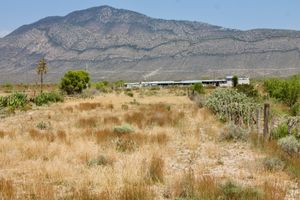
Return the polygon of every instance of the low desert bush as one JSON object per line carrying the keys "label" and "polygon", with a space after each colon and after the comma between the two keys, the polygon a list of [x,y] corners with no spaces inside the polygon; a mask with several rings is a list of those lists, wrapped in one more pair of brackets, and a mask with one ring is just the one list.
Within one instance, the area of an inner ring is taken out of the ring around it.
{"label": "low desert bush", "polygon": [[28,102],[27,97],[27,95],[23,93],[19,93],[17,92],[7,96],[1,96],[0,99],[0,108],[6,108],[6,107],[13,110],[18,109],[23,109]]}
{"label": "low desert bush", "polygon": [[283,124],[278,125],[278,127],[276,127],[276,128],[272,130],[272,138],[275,139],[279,139],[285,137],[289,134],[288,131],[288,125],[285,123],[281,123]]}
{"label": "low desert bush", "polygon": [[290,135],[288,136],[287,136],[278,140],[278,144],[282,149],[284,152],[291,156],[299,153],[300,147],[300,143],[294,135]]}
{"label": "low desert bush", "polygon": [[300,116],[300,103],[296,103],[291,107],[290,111],[292,116]]}
{"label": "low desert bush", "polygon": [[253,97],[255,98],[259,96],[259,94],[258,90],[255,89],[253,85],[249,84],[238,84],[236,87],[236,88],[238,92],[246,94],[249,97]]}
{"label": "low desert bush", "polygon": [[115,133],[122,134],[130,133],[134,132],[134,128],[129,124],[122,124],[124,125],[117,126],[116,125],[113,129]]}
{"label": "low desert bush", "polygon": [[96,166],[111,166],[113,163],[114,162],[113,159],[108,157],[109,156],[100,155],[96,158],[88,161],[87,165],[91,167]]}
{"label": "low desert bush", "polygon": [[62,102],[64,101],[64,97],[60,94],[56,92],[50,92],[48,93],[42,93],[37,96],[33,98],[33,102],[38,106],[41,106],[45,104],[53,103],[58,102]]}
{"label": "low desert bush", "polygon": [[229,181],[222,185],[221,188],[223,199],[238,200],[244,199],[251,200],[263,200],[261,191],[253,187],[242,187],[231,181]]}
{"label": "low desert bush", "polygon": [[221,134],[220,137],[221,140],[232,141],[230,140],[236,141],[240,140],[241,141],[246,141],[249,135],[249,132],[245,129],[232,123],[229,123],[225,128]]}
{"label": "low desert bush", "polygon": [[285,166],[285,164],[281,159],[274,157],[267,157],[265,158],[264,158],[262,162],[265,170],[270,171],[274,171],[283,170]]}
{"label": "low desert bush", "polygon": [[126,95],[130,97],[134,97],[134,93],[132,92],[128,92],[130,91],[124,93],[126,94]]}
{"label": "low desert bush", "polygon": [[43,130],[44,130],[48,128],[48,124],[46,122],[42,121],[40,121],[36,126],[38,129]]}

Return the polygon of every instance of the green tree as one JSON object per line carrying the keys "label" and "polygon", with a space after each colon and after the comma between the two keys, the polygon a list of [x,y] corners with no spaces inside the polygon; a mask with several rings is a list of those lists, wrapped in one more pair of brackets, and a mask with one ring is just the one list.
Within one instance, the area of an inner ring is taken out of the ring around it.
{"label": "green tree", "polygon": [[295,104],[296,104],[300,96],[300,76],[298,75],[299,76],[294,76],[288,79],[269,79],[264,82],[264,86],[265,86],[267,92],[269,93],[270,97],[275,98],[283,102],[289,106],[291,107]]}
{"label": "green tree", "polygon": [[233,87],[236,87],[238,84],[238,77],[237,76],[233,76],[232,79]]}
{"label": "green tree", "polygon": [[81,93],[83,89],[85,89],[88,87],[90,80],[89,74],[85,71],[80,70],[78,71],[70,71],[66,72],[64,76],[61,80],[60,87],[60,89],[68,94],[68,95],[77,93]]}
{"label": "green tree", "polygon": [[204,94],[205,93],[204,88],[202,84],[203,83],[196,83],[192,85],[192,90],[198,93],[199,94]]}
{"label": "green tree", "polygon": [[40,75],[40,88],[42,94],[43,91],[43,86],[44,76],[47,72],[48,71],[48,67],[46,62],[44,58],[42,58],[39,62],[36,69],[38,75]]}

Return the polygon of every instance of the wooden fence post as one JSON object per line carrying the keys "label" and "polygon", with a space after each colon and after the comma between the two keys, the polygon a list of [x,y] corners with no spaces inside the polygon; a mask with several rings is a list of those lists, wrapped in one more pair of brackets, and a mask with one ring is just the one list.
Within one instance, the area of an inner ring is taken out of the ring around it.
{"label": "wooden fence post", "polygon": [[269,116],[270,104],[266,103],[264,105],[264,128],[263,132],[264,136],[264,141],[265,141],[268,135],[269,131],[269,125],[268,120]]}
{"label": "wooden fence post", "polygon": [[256,119],[257,130],[257,134],[258,144],[259,142],[261,132],[260,129],[261,131],[260,126],[260,108],[257,108],[256,112],[256,116],[257,120]]}

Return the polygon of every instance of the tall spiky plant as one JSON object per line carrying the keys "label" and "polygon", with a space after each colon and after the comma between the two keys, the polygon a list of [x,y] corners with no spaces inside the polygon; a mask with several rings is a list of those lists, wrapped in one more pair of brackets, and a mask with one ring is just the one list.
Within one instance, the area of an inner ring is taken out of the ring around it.
{"label": "tall spiky plant", "polygon": [[41,94],[43,91],[43,86],[44,76],[47,72],[48,71],[48,67],[45,59],[43,57],[39,62],[36,69],[38,75],[40,75],[40,84]]}

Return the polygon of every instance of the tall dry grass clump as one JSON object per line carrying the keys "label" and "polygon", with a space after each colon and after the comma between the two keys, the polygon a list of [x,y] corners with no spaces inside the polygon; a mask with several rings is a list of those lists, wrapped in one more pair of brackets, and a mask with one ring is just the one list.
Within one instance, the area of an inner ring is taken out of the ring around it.
{"label": "tall dry grass clump", "polygon": [[148,174],[150,181],[154,183],[159,182],[164,182],[164,177],[165,163],[162,157],[157,155],[153,155],[150,162],[148,170]]}
{"label": "tall dry grass clump", "polygon": [[113,124],[120,125],[121,123],[120,119],[118,117],[114,116],[106,116],[108,117],[104,117],[103,122],[103,123],[107,125],[108,124]]}
{"label": "tall dry grass clump", "polygon": [[145,182],[141,180],[137,181],[131,181],[125,180],[119,194],[117,198],[117,200],[153,200],[155,199],[155,195],[153,191],[149,185]]}
{"label": "tall dry grass clump", "polygon": [[28,132],[30,137],[34,140],[45,140],[49,142],[54,142],[55,138],[56,138],[54,134],[50,131],[41,131],[31,128]]}
{"label": "tall dry grass clump", "polygon": [[100,103],[93,103],[88,102],[84,103],[81,103],[77,106],[78,110],[82,111],[86,111],[93,110],[99,107],[102,107],[102,104]]}
{"label": "tall dry grass clump", "polygon": [[95,132],[95,135],[97,143],[100,144],[104,142],[108,142],[109,141],[118,135],[111,130],[109,129],[102,129],[104,130],[99,130]]}
{"label": "tall dry grass clump", "polygon": [[173,195],[178,198],[189,199],[212,199],[210,200],[217,199],[220,195],[220,191],[219,186],[215,178],[211,176],[202,176],[197,178],[192,170],[187,171],[189,172],[184,173],[177,183],[175,185],[173,188]]}
{"label": "tall dry grass clump", "polygon": [[15,189],[13,185],[13,182],[11,180],[7,180],[3,178],[1,178],[0,181],[0,199],[7,200],[14,200],[15,198],[16,193]]}
{"label": "tall dry grass clump", "polygon": [[148,126],[162,126],[160,127],[169,126],[174,126],[178,124],[184,117],[185,116],[184,112],[179,112],[175,110],[172,110],[170,106],[163,104],[152,104],[154,105],[150,105],[141,107],[139,111],[129,114],[125,114],[124,119],[127,123],[135,124],[136,125],[140,128],[144,128]]}
{"label": "tall dry grass clump", "polygon": [[262,200],[284,200],[286,196],[287,192],[287,190],[286,188],[281,186],[278,182],[274,182],[270,183],[271,182],[265,182],[263,186],[263,191],[264,191]]}
{"label": "tall dry grass clump", "polygon": [[80,118],[77,123],[79,127],[96,127],[97,125],[97,121],[96,117],[90,117],[86,118]]}

